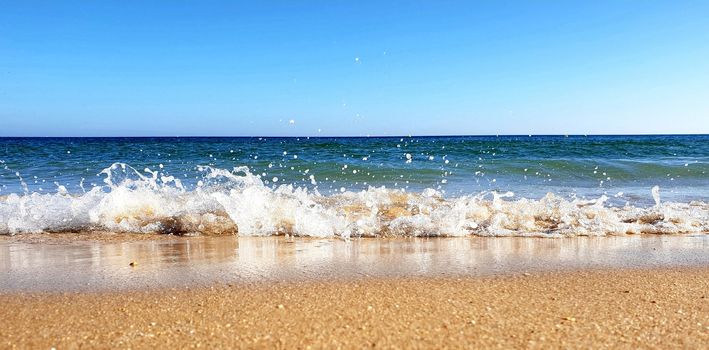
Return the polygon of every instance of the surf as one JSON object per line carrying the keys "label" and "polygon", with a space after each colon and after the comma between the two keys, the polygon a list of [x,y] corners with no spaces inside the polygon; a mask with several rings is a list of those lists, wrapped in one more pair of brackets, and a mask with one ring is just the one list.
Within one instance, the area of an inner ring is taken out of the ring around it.
{"label": "surf", "polygon": [[608,196],[602,195],[595,199],[568,199],[551,192],[538,199],[518,197],[512,192],[486,191],[474,194],[449,197],[432,188],[417,192],[379,186],[357,191],[344,190],[333,194],[322,194],[316,189],[288,184],[268,187],[260,176],[253,174],[245,165],[228,170],[207,166],[198,167],[201,177],[194,189],[186,189],[178,179],[147,168],[140,171],[124,163],[115,163],[101,171],[104,183],[79,194],[72,194],[60,188],[54,193],[13,193],[0,198],[0,234],[6,235],[51,232],[107,231],[135,233],[159,233],[183,235],[222,235],[261,236],[282,235],[350,238],[355,237],[518,236],[558,237],[639,234],[688,234],[709,232],[709,204],[703,201],[679,202],[662,202],[660,187],[647,190],[655,205],[644,207],[630,205],[620,206],[608,205]]}

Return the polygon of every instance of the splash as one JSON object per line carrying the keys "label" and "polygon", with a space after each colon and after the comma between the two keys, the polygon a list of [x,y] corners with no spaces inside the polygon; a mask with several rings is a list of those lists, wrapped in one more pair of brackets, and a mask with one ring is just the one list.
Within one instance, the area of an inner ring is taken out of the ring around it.
{"label": "splash", "polygon": [[377,186],[356,192],[344,190],[333,195],[322,195],[318,191],[286,184],[269,188],[245,166],[229,170],[210,167],[198,167],[203,176],[194,190],[186,190],[178,179],[147,169],[141,172],[124,163],[116,163],[103,170],[104,185],[94,187],[82,194],[73,195],[61,188],[54,194],[40,193],[11,194],[0,198],[0,234],[89,231],[114,231],[118,232],[221,235],[236,234],[248,236],[271,235],[287,235],[322,237],[455,236],[477,235],[484,236],[554,236],[701,233],[709,232],[709,204],[704,202],[675,203],[669,202],[660,203],[658,186],[650,191],[657,205],[647,208],[631,206],[617,207],[606,205],[607,196],[592,200],[568,200],[551,193],[539,199],[515,198],[514,193],[483,192],[478,194],[447,198],[438,190],[428,189],[416,194]]}
{"label": "splash", "polygon": [[651,190],[652,196],[656,206],[659,206],[660,204],[660,190],[659,186],[654,186]]}

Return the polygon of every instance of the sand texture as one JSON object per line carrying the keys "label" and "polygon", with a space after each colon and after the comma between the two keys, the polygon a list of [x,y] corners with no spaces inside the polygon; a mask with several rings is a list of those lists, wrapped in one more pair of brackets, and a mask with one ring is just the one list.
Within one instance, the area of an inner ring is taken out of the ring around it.
{"label": "sand texture", "polygon": [[0,295],[0,348],[167,348],[201,347],[214,348],[484,348],[706,348],[709,343],[709,268],[675,268],[671,269],[634,269],[522,274],[500,277],[436,278],[381,278],[226,285],[218,284],[207,287],[116,292],[34,293],[6,293]]}

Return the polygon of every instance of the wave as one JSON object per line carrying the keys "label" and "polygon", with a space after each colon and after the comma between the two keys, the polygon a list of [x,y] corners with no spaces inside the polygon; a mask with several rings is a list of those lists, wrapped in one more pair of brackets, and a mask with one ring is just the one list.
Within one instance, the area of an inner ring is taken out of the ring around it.
{"label": "wave", "polygon": [[381,187],[373,187],[356,192],[340,188],[340,193],[324,195],[315,190],[289,185],[269,187],[246,167],[237,167],[230,171],[206,166],[197,168],[203,174],[195,189],[186,190],[179,179],[146,169],[142,172],[122,163],[116,163],[101,171],[106,185],[96,186],[81,194],[69,194],[61,185],[54,194],[40,193],[11,194],[0,198],[0,234],[93,231],[212,235],[235,234],[248,236],[271,235],[285,235],[325,237],[454,236],[593,236],[648,233],[657,234],[709,233],[709,202],[661,202],[659,188],[653,188],[654,207],[610,206],[605,195],[593,200],[566,199],[551,193],[540,199],[515,198],[513,193],[488,192],[445,199],[441,192],[431,189],[415,193]]}

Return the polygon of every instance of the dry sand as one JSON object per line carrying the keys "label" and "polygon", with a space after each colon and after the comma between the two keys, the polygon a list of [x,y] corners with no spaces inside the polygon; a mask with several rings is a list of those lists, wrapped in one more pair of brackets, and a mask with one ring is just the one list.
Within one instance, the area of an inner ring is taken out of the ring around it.
{"label": "dry sand", "polygon": [[122,292],[88,292],[57,294],[0,293],[0,348],[173,348],[196,347],[219,348],[481,348],[707,348],[709,341],[709,267],[664,269],[618,269],[489,277],[441,278],[377,278],[354,280],[218,285],[188,289],[164,289]]}

